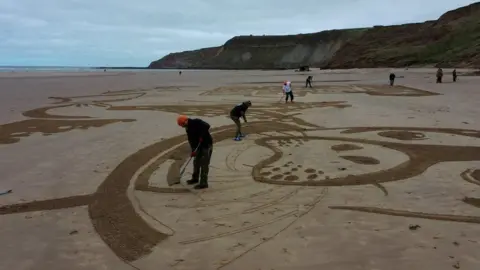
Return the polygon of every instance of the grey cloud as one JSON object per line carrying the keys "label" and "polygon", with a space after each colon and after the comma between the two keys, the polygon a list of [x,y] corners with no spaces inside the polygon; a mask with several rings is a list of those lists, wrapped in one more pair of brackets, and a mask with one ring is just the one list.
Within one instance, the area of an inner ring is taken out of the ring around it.
{"label": "grey cloud", "polygon": [[135,1],[121,0],[0,0],[0,52],[2,56],[0,64],[7,64],[42,60],[51,63],[70,65],[144,65],[170,52],[220,45],[235,35],[262,34],[289,34],[313,32],[329,29],[359,27],[402,23],[435,19],[447,10],[475,2],[466,0],[402,0],[340,0],[332,1],[310,0],[297,1],[285,0],[245,0],[241,1],[213,0],[185,0],[181,1],[163,0],[139,0]]}

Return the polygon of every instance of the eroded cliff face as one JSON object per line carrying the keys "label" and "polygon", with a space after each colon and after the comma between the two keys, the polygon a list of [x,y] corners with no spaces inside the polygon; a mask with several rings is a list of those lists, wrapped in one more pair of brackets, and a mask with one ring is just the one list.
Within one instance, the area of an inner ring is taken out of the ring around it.
{"label": "eroded cliff face", "polygon": [[422,23],[388,26],[379,26],[370,28],[323,31],[318,33],[280,36],[241,36],[235,37],[226,42],[223,46],[170,54],[150,64],[149,68],[175,68],[184,69],[189,68],[206,69],[289,69],[307,65],[312,67],[331,68],[403,67],[413,65],[436,65],[444,67],[480,67],[480,2],[471,5],[447,12],[437,20]]}
{"label": "eroded cliff face", "polygon": [[241,36],[235,37],[226,42],[223,46],[170,54],[157,61],[151,63],[149,68],[177,68],[181,69],[190,68],[233,69],[275,69],[296,68],[303,65],[314,66],[320,66],[326,64],[336,52],[347,42],[352,39],[357,37],[363,33],[364,29],[350,29],[348,30],[339,30],[325,31],[318,33],[281,36]]}

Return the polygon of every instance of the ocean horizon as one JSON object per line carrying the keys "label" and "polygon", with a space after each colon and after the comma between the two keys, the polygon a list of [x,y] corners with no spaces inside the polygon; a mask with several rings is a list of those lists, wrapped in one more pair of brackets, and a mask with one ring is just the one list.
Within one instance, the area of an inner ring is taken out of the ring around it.
{"label": "ocean horizon", "polygon": [[100,67],[102,66],[95,67],[73,66],[0,66],[0,72],[103,72],[103,70],[119,72],[124,71],[128,71],[143,72],[141,71],[150,72],[176,72],[183,71],[181,72],[203,71],[207,71],[218,70],[216,69],[209,69],[205,70],[201,69],[149,69],[145,67]]}
{"label": "ocean horizon", "polygon": [[180,71],[184,72],[201,71],[205,71],[201,69],[149,69],[145,67],[93,67],[71,66],[0,66],[0,73],[9,72],[101,72],[105,69],[108,71],[120,72],[124,71],[147,72],[178,72]]}
{"label": "ocean horizon", "polygon": [[122,69],[129,70],[137,69],[138,70],[147,68],[143,67],[104,67],[98,66],[100,67],[84,66],[0,66],[0,72],[8,72],[13,71],[11,72],[20,71],[78,71],[98,71],[103,69],[107,69],[122,70]]}

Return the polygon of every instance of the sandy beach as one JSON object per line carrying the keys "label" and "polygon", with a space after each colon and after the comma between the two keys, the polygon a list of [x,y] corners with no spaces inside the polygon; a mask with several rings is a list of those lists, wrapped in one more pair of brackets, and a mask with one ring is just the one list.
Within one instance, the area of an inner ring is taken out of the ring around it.
{"label": "sandy beach", "polygon": [[[456,83],[452,83],[451,70],[445,69],[444,84],[435,84],[435,69],[396,69],[396,87],[387,86],[389,69],[358,69],[305,72],[283,71],[186,71],[180,76],[177,71],[19,72],[0,72],[0,192],[13,191],[0,196],[0,269],[56,269],[174,270],[195,269],[256,270],[307,269],[470,270],[480,269],[480,96],[478,76],[460,76]],[[215,144],[210,170],[209,189],[198,191],[185,184],[191,175],[192,165],[188,167],[181,184],[174,184],[190,153],[184,130],[175,124],[178,113],[200,118],[211,124]],[[247,114],[246,138],[239,142],[232,140],[235,130],[232,121],[226,117],[233,106],[247,99],[253,103]],[[285,104],[280,93],[283,80],[292,80],[295,103]],[[313,75],[313,88],[304,88],[307,75]]]}

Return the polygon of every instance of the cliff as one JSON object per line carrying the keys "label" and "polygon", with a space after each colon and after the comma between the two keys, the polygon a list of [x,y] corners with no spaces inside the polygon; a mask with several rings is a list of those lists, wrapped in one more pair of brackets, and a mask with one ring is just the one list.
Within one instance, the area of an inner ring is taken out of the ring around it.
{"label": "cliff", "polygon": [[275,69],[296,68],[303,65],[316,66],[325,65],[335,53],[340,48],[348,41],[361,35],[364,29],[351,29],[347,30],[337,30],[325,31],[317,33],[280,36],[238,36],[229,40],[222,46],[169,54],[161,59],[150,64],[149,68],[175,68],[184,69],[188,68],[235,69]]}
{"label": "cliff", "polygon": [[221,45],[220,47],[213,47],[200,49],[191,51],[187,51],[176,53],[171,53],[164,57],[159,60],[152,62],[149,66],[149,68],[166,68],[164,69],[173,68],[179,68],[183,69],[190,68],[206,68],[205,64],[209,59],[213,59],[222,49]]}
{"label": "cliff", "polygon": [[312,67],[333,68],[401,67],[415,65],[438,65],[444,67],[480,67],[480,2],[448,12],[436,20],[419,23],[389,26],[377,26],[370,28],[322,31],[318,33],[280,36],[240,36],[230,39],[222,46],[170,54],[150,64],[149,68],[174,68],[185,69],[189,68],[206,69],[289,69],[307,65]]}
{"label": "cliff", "polygon": [[438,20],[421,23],[391,26],[380,26],[369,29],[360,37],[351,41],[340,49],[325,67],[329,68],[378,67],[401,67],[413,65],[435,65],[445,67],[480,67],[480,2],[465,7],[445,13]]}

